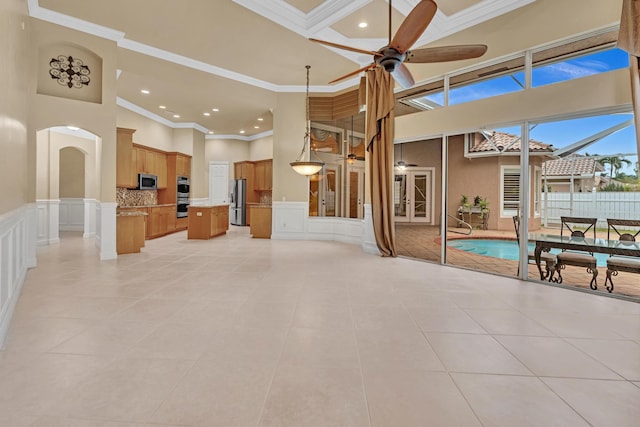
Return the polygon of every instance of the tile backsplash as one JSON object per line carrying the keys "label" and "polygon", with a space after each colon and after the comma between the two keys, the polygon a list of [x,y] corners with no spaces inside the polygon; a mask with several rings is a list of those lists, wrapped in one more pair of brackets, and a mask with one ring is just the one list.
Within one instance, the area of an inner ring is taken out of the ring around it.
{"label": "tile backsplash", "polygon": [[262,205],[271,205],[272,203],[272,192],[270,191],[259,191],[260,198],[259,203]]}
{"label": "tile backsplash", "polygon": [[132,190],[125,188],[116,188],[116,200],[119,207],[138,206],[157,205],[157,190]]}

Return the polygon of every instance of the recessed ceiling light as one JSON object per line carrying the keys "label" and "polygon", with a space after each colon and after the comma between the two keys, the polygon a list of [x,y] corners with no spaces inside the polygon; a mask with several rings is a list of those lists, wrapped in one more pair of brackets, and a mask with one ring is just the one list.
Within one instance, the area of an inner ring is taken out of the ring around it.
{"label": "recessed ceiling light", "polygon": [[254,126],[254,129],[259,129],[259,126],[255,125],[257,126]]}
{"label": "recessed ceiling light", "polygon": [[76,131],[80,129],[79,127],[73,126],[67,126],[67,129],[74,131]]}
{"label": "recessed ceiling light", "polygon": [[140,91],[142,92],[141,93],[145,94],[149,94],[151,92],[148,90],[144,89]]}
{"label": "recessed ceiling light", "polygon": [[213,108],[212,111],[217,112],[220,110],[217,108]]}
{"label": "recessed ceiling light", "polygon": [[208,131],[208,134],[214,134],[214,131]]}
{"label": "recessed ceiling light", "polygon": [[167,107],[163,105],[160,105],[159,108],[162,109],[166,109]]}
{"label": "recessed ceiling light", "polygon": [[174,114],[173,117],[176,118],[180,118],[180,115],[176,114]]}
{"label": "recessed ceiling light", "polygon": [[365,28],[369,25],[365,22],[361,22],[358,24],[359,28]]}
{"label": "recessed ceiling light", "polygon": [[261,118],[256,119],[259,121],[263,121],[265,119]]}
{"label": "recessed ceiling light", "polygon": [[208,112],[204,112],[203,115],[206,116],[210,116],[210,113]]}
{"label": "recessed ceiling light", "polygon": [[240,130],[240,134],[244,134],[246,132],[244,130]]}

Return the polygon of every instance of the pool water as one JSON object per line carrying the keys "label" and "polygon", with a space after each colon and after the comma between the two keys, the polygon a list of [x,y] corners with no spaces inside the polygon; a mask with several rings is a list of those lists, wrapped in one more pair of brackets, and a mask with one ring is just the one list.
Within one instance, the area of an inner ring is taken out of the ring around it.
{"label": "pool water", "polygon": [[[448,241],[448,246],[457,249],[481,255],[516,261],[518,260],[518,248],[517,241],[513,240],[485,239],[456,239]],[[606,266],[607,254],[595,253],[598,266]],[[535,249],[535,243],[529,243],[529,250]],[[558,253],[561,251],[553,249],[550,253]]]}

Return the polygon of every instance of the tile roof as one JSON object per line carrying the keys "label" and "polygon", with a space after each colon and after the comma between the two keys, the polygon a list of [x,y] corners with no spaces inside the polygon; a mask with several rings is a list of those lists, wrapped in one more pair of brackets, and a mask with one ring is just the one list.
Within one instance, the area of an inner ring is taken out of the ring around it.
{"label": "tile roof", "polygon": [[592,175],[594,172],[603,170],[603,166],[593,158],[585,157],[573,157],[569,158],[564,158],[543,162],[543,173],[548,176],[567,176],[572,175],[572,169],[573,171],[573,175]]}
{"label": "tile roof", "polygon": [[[476,133],[477,138],[482,138],[475,143],[474,143],[469,151],[474,153],[483,152],[496,152],[496,147],[502,152],[520,152],[521,146],[521,140],[519,136],[503,132],[493,131],[490,137],[490,139],[488,133]],[[553,152],[554,150],[551,144],[546,144],[539,141],[529,139],[529,152]],[[487,138],[491,140],[490,142]]]}

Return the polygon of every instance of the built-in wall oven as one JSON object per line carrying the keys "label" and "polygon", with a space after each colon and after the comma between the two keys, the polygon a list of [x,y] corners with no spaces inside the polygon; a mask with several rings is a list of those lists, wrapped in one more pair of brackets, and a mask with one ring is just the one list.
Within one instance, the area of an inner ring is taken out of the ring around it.
{"label": "built-in wall oven", "polygon": [[177,218],[188,217],[189,198],[190,192],[190,186],[189,177],[183,176],[177,176]]}

